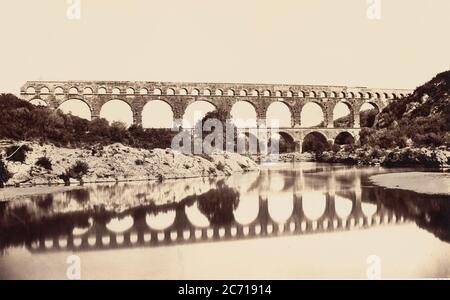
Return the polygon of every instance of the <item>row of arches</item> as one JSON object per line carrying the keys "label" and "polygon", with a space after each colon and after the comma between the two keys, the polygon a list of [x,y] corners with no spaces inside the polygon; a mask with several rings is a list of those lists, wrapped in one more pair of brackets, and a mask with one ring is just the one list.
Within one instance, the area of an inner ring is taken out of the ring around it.
{"label": "row of arches", "polygon": [[[139,88],[137,89],[132,87],[124,88],[115,87],[109,90],[105,87],[100,87],[96,89],[89,87],[82,88],[76,87],[72,87],[66,90],[62,87],[57,87],[52,91],[47,87],[43,87],[38,90],[40,94],[45,95],[53,93],[56,95],[65,95],[63,94],[76,95],[80,94],[87,95],[100,95],[104,94],[121,95],[133,95],[137,94],[142,95],[166,95],[219,96],[250,96],[257,97],[261,96],[266,97],[298,97],[321,98],[372,99],[396,99],[406,97],[406,93],[369,92],[355,92],[343,91],[339,92],[331,91],[283,91],[279,90],[273,91],[268,89],[264,90],[249,90],[243,89],[239,90],[231,89],[217,89],[213,90],[208,88],[202,89],[194,88],[190,89],[184,88],[156,88],[152,89],[148,88]],[[36,94],[36,89],[30,86],[26,90],[26,94],[31,95]]]}
{"label": "row of arches", "polygon": [[[161,100],[151,100],[146,103],[141,113],[142,117],[142,126],[145,128],[172,128],[174,116],[172,107],[166,102]],[[102,107],[99,116],[106,119],[110,122],[119,121],[129,125],[133,124],[133,110],[127,102],[118,99],[114,99],[105,103]],[[288,105],[283,102],[278,101],[270,104],[266,112],[266,121],[269,126],[274,127],[287,128],[291,127],[292,123],[293,114]],[[232,107],[230,113],[231,118],[237,127],[257,127],[257,115],[255,107],[250,103],[246,101],[238,101]],[[213,111],[217,108],[208,101],[199,100],[194,102],[187,106],[183,116],[183,128],[191,128],[209,112]],[[322,107],[313,101],[305,104],[300,113],[301,127],[323,127],[325,116]],[[339,128],[349,128],[353,127],[353,112],[349,104],[341,101],[334,107],[333,114],[334,127]],[[65,112],[90,120],[92,117],[91,107],[83,101],[78,99],[69,99],[61,104],[58,108]],[[366,102],[361,107],[359,112],[362,127],[371,127],[379,110],[374,104]],[[29,102],[36,105],[47,105],[46,102],[40,99],[34,99]]]}

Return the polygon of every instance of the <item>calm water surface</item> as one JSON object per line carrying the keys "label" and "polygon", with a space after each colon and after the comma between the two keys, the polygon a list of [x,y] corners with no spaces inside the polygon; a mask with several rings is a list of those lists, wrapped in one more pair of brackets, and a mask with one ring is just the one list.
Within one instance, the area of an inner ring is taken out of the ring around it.
{"label": "calm water surface", "polygon": [[413,278],[450,277],[450,198],[443,196],[428,196],[406,191],[385,189],[373,186],[368,180],[369,175],[403,170],[388,170],[377,167],[355,167],[310,163],[266,165],[262,171],[235,175],[225,178],[202,178],[156,182],[119,183],[87,185],[87,189],[32,197],[0,204],[0,279],[66,278],[68,256],[75,254],[81,258],[81,278],[87,279],[130,278],[157,279],[218,279],[237,278],[260,279],[339,278],[367,278],[367,271],[374,262],[367,258],[374,254],[380,259],[379,270],[382,278]]}

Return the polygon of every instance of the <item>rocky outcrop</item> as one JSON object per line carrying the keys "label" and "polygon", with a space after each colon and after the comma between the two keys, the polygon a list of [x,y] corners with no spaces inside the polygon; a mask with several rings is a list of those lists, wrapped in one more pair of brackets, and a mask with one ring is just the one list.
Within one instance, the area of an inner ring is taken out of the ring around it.
{"label": "rocky outcrop", "polygon": [[[237,172],[243,172],[259,169],[258,165],[250,158],[233,153],[218,153],[200,156],[188,155],[168,149],[156,149],[150,150],[134,148],[118,144],[114,144],[102,147],[92,147],[81,149],[60,148],[52,145],[40,145],[36,143],[27,143],[33,150],[27,153],[24,163],[7,161],[7,169],[14,175],[6,184],[11,185],[20,183],[35,184],[64,183],[60,176],[78,161],[86,162],[88,166],[87,174],[82,177],[83,182],[98,182],[148,180],[170,178],[184,178],[210,176],[225,176]],[[46,157],[50,159],[52,166],[50,171],[35,164],[40,157]],[[79,181],[71,178],[71,181],[77,182]]]}
{"label": "rocky outcrop", "polygon": [[321,162],[334,163],[341,163],[359,165],[381,165],[387,167],[413,167],[448,168],[450,164],[450,151],[442,149],[413,148],[407,147],[406,148],[390,150],[368,149],[359,148],[349,152],[341,150],[337,152],[327,151],[317,156],[317,160]]}
{"label": "rocky outcrop", "polygon": [[395,149],[389,152],[384,159],[382,163],[383,166],[392,167],[400,167],[421,166],[426,167],[437,168],[448,167],[450,158],[450,151],[440,150],[432,150],[425,148],[416,149],[412,148],[405,148],[403,149]]}

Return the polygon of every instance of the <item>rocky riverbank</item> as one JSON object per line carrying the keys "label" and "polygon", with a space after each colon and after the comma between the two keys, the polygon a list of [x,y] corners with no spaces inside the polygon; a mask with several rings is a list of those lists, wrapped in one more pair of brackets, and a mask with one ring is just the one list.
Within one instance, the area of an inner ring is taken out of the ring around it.
{"label": "rocky riverbank", "polygon": [[360,148],[350,151],[341,150],[336,152],[328,151],[324,152],[316,157],[317,161],[331,163],[342,163],[360,165],[379,165],[387,167],[418,167],[435,168],[448,169],[450,166],[450,153],[449,149],[439,148],[441,149],[415,148],[406,147],[406,148],[389,150],[371,149],[364,149]]}
{"label": "rocky riverbank", "polygon": [[[25,143],[32,149],[27,152],[24,162],[6,161],[6,167],[12,175],[5,185],[19,185],[58,184],[66,183],[60,175],[67,174],[69,169],[79,162],[84,163],[88,168],[81,178],[82,182],[98,182],[127,181],[182,178],[216,176],[225,176],[237,172],[259,170],[259,165],[249,158],[235,153],[221,153],[199,156],[183,154],[169,149],[156,149],[150,150],[134,148],[118,144],[114,144],[106,146],[89,147],[82,149],[63,148],[48,144],[42,145],[35,143]],[[48,169],[36,164],[38,160],[43,157],[47,158],[51,164]],[[8,144],[3,142],[0,151],[5,158],[5,150]],[[70,183],[79,183],[80,178],[70,178]]]}

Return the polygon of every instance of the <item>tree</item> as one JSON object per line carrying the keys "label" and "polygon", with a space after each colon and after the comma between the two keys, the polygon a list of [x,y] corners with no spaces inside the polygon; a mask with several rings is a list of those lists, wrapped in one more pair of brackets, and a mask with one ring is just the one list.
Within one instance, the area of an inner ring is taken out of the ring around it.
{"label": "tree", "polygon": [[12,176],[12,175],[8,170],[6,165],[2,158],[0,156],[0,188],[4,188],[4,183],[6,183]]}

